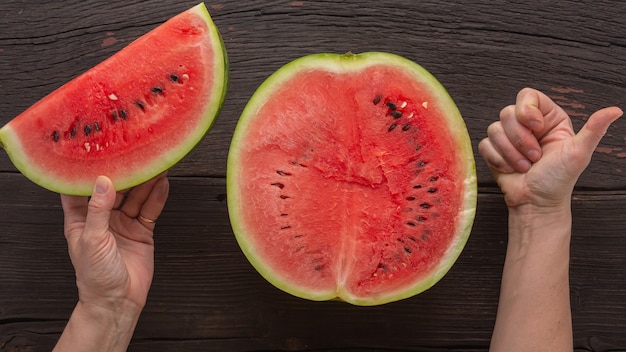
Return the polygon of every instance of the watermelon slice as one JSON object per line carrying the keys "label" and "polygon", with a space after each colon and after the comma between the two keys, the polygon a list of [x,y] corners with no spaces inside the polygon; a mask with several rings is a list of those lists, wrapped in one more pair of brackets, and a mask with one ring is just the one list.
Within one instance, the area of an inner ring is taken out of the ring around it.
{"label": "watermelon slice", "polygon": [[136,40],[109,58],[43,98],[0,129],[0,142],[17,168],[32,181],[50,190],[64,194],[88,195],[97,176],[106,175],[112,179],[117,190],[126,189],[152,178],[175,164],[194,148],[208,131],[218,114],[225,96],[227,81],[227,58],[220,35],[205,6],[201,3],[169,20]]}
{"label": "watermelon slice", "polygon": [[276,72],[259,87],[246,106],[237,125],[229,151],[227,173],[228,208],[234,233],[241,248],[253,266],[272,284],[293,295],[312,300],[338,299],[357,305],[376,305],[407,298],[428,289],[444,276],[459,256],[469,236],[476,209],[476,181],[474,157],[467,129],[455,104],[441,84],[420,65],[394,54],[373,52],[360,54],[314,54],[293,61]]}

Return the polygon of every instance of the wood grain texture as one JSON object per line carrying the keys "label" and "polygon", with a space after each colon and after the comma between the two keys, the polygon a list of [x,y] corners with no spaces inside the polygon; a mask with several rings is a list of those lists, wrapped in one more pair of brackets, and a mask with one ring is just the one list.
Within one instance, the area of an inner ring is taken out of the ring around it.
{"label": "wood grain texture", "polygon": [[[625,102],[626,1],[414,1],[410,0],[274,1],[206,1],[206,5],[223,36],[230,62],[230,88],[220,117],[200,146],[171,170],[171,195],[156,232],[156,273],[147,304],[129,351],[204,351],[325,350],[486,351],[494,321],[506,240],[506,207],[484,163],[476,153],[480,189],[476,222],[466,249],[448,275],[432,289],[410,299],[378,307],[360,308],[337,302],[308,302],[289,296],[265,282],[246,261],[233,238],[226,209],[224,176],[230,139],[242,109],[258,85],[274,71],[291,60],[309,53],[387,51],[408,57],[430,70],[447,88],[464,115],[474,146],[484,137],[487,126],[496,119],[501,108],[514,101],[517,90],[528,85],[543,90],[568,110],[577,130],[595,109]],[[67,0],[58,2],[5,0],[0,3],[0,126],[66,81],[93,66],[166,19],[196,4],[196,1],[112,0],[107,2]],[[77,299],[73,272],[62,233],[62,213],[57,195],[37,187],[18,174],[5,153],[0,153],[0,334],[0,351],[47,351],[54,345]],[[576,351],[626,351],[626,220],[622,214],[626,206],[626,121],[618,121],[612,126],[577,187],[574,203],[574,233],[572,242],[571,289]]]}

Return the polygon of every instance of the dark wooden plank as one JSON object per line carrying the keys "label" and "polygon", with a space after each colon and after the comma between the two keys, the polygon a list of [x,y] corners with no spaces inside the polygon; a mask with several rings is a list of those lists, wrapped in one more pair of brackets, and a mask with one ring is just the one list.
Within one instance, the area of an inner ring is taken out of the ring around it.
{"label": "dark wooden plank", "polygon": [[[518,89],[525,86],[534,86],[547,92],[568,109],[578,129],[590,113],[603,106],[619,103],[626,94],[626,83],[622,77],[626,23],[614,14],[626,12],[626,3],[619,0],[588,3],[560,2],[518,2],[468,1],[458,2],[394,0],[385,2],[347,0],[335,2],[257,1],[241,2],[206,2],[216,23],[222,32],[231,63],[230,89],[221,114],[214,128],[196,150],[171,171],[176,175],[200,176],[225,174],[226,158],[231,135],[243,106],[259,84],[277,68],[302,55],[319,52],[360,52],[374,50],[395,52],[414,60],[433,72],[448,89],[465,116],[474,145],[483,138],[488,124],[496,118],[501,107],[512,102]],[[107,57],[135,38],[171,16],[193,5],[194,1],[111,1],[104,3],[71,0],[43,3],[6,0],[0,6],[0,70],[5,76],[0,82],[0,123],[4,123],[58,86]],[[581,178],[581,186],[596,188],[624,188],[623,175],[626,165],[623,139],[626,123],[619,121],[604,140],[590,168]],[[493,182],[483,162],[478,158],[479,181],[484,184]],[[3,154],[0,158],[0,171],[16,171]]]}
{"label": "dark wooden plank", "polygon": [[618,193],[601,194],[590,192],[575,196],[573,203],[573,226],[571,270],[571,297],[576,346],[585,351],[617,351],[626,349],[626,286],[626,272],[624,268],[626,261],[626,253],[623,249],[626,242],[624,235],[626,221],[622,215],[626,199],[626,194],[622,192]]}
{"label": "dark wooden plank", "polygon": [[[248,263],[240,251],[230,229],[224,196],[225,188],[223,179],[173,177],[171,198],[158,224],[156,238],[156,272],[148,304],[140,320],[130,351],[174,350],[203,351],[297,350],[344,348],[385,348],[412,351],[486,351],[496,311],[501,269],[506,243],[506,211],[500,194],[494,189],[483,189],[479,197],[477,217],[471,238],[459,260],[445,278],[430,290],[407,300],[377,307],[357,307],[339,302],[311,302],[290,296],[268,284]],[[26,346],[35,346],[35,350],[45,350],[53,345],[75,303],[76,295],[72,268],[66,253],[58,196],[41,190],[18,175],[2,174],[0,178],[0,193],[4,196],[0,211],[0,221],[4,226],[0,242],[4,254],[0,259],[0,303],[0,351],[26,350]],[[574,201],[575,231],[572,243],[572,296],[576,347],[604,351],[625,348],[626,308],[625,272],[626,222],[621,213],[626,206],[626,194],[589,192],[577,194]]]}

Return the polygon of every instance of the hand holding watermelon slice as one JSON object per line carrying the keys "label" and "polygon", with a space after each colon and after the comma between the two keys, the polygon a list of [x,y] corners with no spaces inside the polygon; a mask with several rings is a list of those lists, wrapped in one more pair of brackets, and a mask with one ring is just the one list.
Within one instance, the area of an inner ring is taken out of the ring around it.
{"label": "hand holding watermelon slice", "polygon": [[[227,78],[227,59],[221,38],[205,7],[202,3],[170,19],[138,39],[105,61],[69,82],[35,104],[0,129],[0,142],[19,171],[34,182],[50,190],[60,193],[65,217],[65,233],[79,291],[79,301],[55,349],[62,351],[126,351],[139,316],[145,304],[153,273],[153,229],[168,196],[168,182],[163,172],[185,156],[205,135],[217,117],[226,92]],[[130,189],[128,196],[116,195],[115,189]],[[92,195],[91,200],[81,196]]]}
{"label": "hand holding watermelon slice", "polygon": [[91,199],[84,197],[61,195],[62,204],[65,217],[65,231],[70,257],[76,273],[79,301],[54,350],[124,351],[128,345],[140,314],[145,305],[152,280],[154,265],[154,247],[153,234],[155,223],[163,208],[168,196],[169,184],[164,174],[132,189],[128,195],[116,194],[111,180],[102,176],[97,178]]}
{"label": "hand holding watermelon slice", "polygon": [[563,109],[542,92],[528,88],[520,91],[515,105],[508,106],[501,111],[500,120],[489,126],[488,135],[479,145],[479,151],[486,161],[503,192],[509,209],[509,237],[501,287],[500,301],[490,350],[511,352],[522,351],[573,351],[569,282],[569,247],[571,235],[571,195],[577,179],[590,162],[594,150],[612,122],[622,116],[622,111],[616,107],[605,108],[594,113],[578,133],[573,132],[571,120]]}

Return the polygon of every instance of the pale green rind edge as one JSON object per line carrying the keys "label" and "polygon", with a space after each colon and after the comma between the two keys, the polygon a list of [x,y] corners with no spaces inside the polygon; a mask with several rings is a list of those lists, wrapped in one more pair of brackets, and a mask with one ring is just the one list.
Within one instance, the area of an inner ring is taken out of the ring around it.
{"label": "pale green rind edge", "polygon": [[[357,54],[344,54],[324,53],[307,55],[286,64],[265,80],[257,89],[245,107],[238,122],[232,138],[227,161],[227,200],[229,214],[233,231],[242,251],[252,265],[266,280],[278,288],[297,297],[317,301],[339,299],[352,304],[366,306],[383,304],[407,298],[427,290],[443,278],[459,257],[470,235],[476,211],[477,193],[477,182],[474,155],[468,131],[460,112],[445,88],[433,75],[417,63],[395,54],[380,52],[368,52]],[[456,243],[450,247],[436,271],[427,280],[423,280],[410,287],[388,295],[362,299],[351,296],[341,290],[314,292],[290,286],[290,283],[266,267],[249,242],[246,229],[238,218],[242,202],[240,190],[237,184],[237,165],[239,158],[238,146],[244,138],[248,122],[262,106],[274,89],[298,72],[308,68],[322,68],[339,72],[356,71],[368,66],[382,63],[387,64],[396,64],[409,69],[415,74],[416,79],[428,85],[446,111],[442,114],[446,117],[450,131],[457,131],[451,135],[456,136],[460,155],[464,155],[465,175],[464,183],[466,187],[463,211],[459,216],[460,220]]]}
{"label": "pale green rind edge", "polygon": [[[200,3],[187,11],[195,12],[205,21],[210,32],[209,36],[212,47],[215,51],[214,76],[212,94],[206,105],[202,120],[204,124],[197,127],[194,134],[187,137],[188,143],[183,144],[163,155],[134,173],[134,177],[116,180],[114,185],[117,191],[133,187],[146,181],[169,169],[181,160],[200,143],[211,128],[221,110],[226,95],[228,84],[228,59],[223,40],[204,3]],[[66,183],[49,177],[45,171],[32,164],[23,150],[20,140],[12,130],[9,122],[0,129],[0,143],[3,147],[16,168],[26,177],[40,186],[56,193],[85,196],[91,195],[94,182],[82,183]]]}

